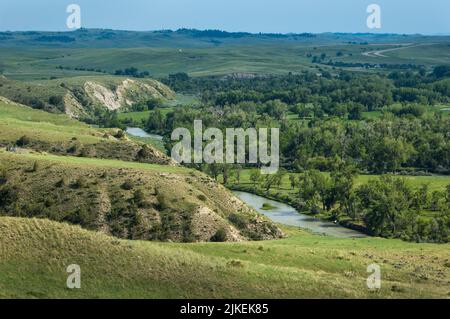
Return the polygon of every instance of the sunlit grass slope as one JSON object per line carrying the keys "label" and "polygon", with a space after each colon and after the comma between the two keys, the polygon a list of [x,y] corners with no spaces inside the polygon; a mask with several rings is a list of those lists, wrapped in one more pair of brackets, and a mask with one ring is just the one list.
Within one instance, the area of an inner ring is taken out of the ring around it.
{"label": "sunlit grass slope", "polygon": [[[44,220],[0,217],[0,297],[63,298],[132,298],[296,298],[300,297],[313,298],[375,298],[384,297],[393,298],[426,297],[449,298],[449,246],[405,243],[397,240],[371,239],[339,239],[314,235],[298,230],[287,230],[291,238],[275,241],[236,243],[180,244],[117,240],[102,234],[86,231],[78,227]],[[372,263],[380,264],[382,273],[382,289],[376,292],[369,291],[366,285],[367,266]],[[67,265],[78,264],[81,268],[81,289],[66,289]]]}

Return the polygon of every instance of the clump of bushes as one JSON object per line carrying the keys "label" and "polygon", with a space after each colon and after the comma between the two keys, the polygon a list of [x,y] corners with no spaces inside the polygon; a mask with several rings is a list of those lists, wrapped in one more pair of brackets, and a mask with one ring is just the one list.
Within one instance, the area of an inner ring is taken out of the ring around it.
{"label": "clump of bushes", "polygon": [[95,222],[95,214],[91,214],[89,210],[85,207],[81,207],[76,211],[64,217],[63,220],[64,221],[84,227],[90,228]]}
{"label": "clump of bushes", "polygon": [[95,157],[96,155],[96,151],[95,147],[89,146],[88,147],[84,147],[81,151],[80,156],[83,157]]}
{"label": "clump of bushes", "polygon": [[67,150],[67,153],[72,154],[76,153],[78,149],[78,146],[75,144],[71,145]]}
{"label": "clump of bushes", "polygon": [[68,183],[67,184],[67,179],[64,177],[63,177],[54,185],[59,188],[62,187],[66,186]]}
{"label": "clump of bushes", "polygon": [[18,190],[15,186],[6,185],[1,187],[0,188],[0,207],[4,207],[8,206],[12,204],[17,200],[18,196]]}
{"label": "clump of bushes", "polygon": [[405,116],[421,117],[426,111],[425,107],[422,105],[414,104],[411,104],[407,105],[399,105],[393,106],[387,110],[395,115],[400,117]]}
{"label": "clump of bushes", "polygon": [[138,160],[141,160],[146,159],[153,156],[154,155],[154,151],[147,145],[143,145],[141,149],[138,151],[137,156],[136,156]]}
{"label": "clump of bushes", "polygon": [[0,170],[0,186],[6,184],[6,183],[8,180],[7,174],[5,169],[1,169],[3,170]]}
{"label": "clump of bushes", "polygon": [[210,239],[211,242],[225,242],[227,239],[227,234],[225,229],[223,228],[219,228],[216,232]]}
{"label": "clump of bushes", "polygon": [[16,142],[16,145],[19,147],[23,147],[28,145],[31,144],[31,139],[27,136],[23,135],[25,136],[20,137]]}
{"label": "clump of bushes", "polygon": [[75,180],[72,184],[71,187],[75,189],[83,188],[87,187],[88,184],[87,179],[83,176],[81,176]]}
{"label": "clump of bushes", "polygon": [[168,202],[167,204],[167,200],[165,196],[166,195],[161,194],[157,194],[157,200],[158,204],[156,205],[158,210],[163,210],[169,207]]}
{"label": "clump of bushes", "polygon": [[118,139],[123,139],[125,136],[125,134],[123,130],[119,130],[115,133],[114,137]]}
{"label": "clump of bushes", "polygon": [[127,190],[132,190],[134,187],[134,183],[132,181],[128,180],[124,182],[121,186],[122,189]]}
{"label": "clump of bushes", "polygon": [[133,195],[133,200],[132,198],[133,203],[137,205],[138,207],[143,208],[146,206],[145,197],[145,195],[143,191],[141,190],[136,190]]}
{"label": "clump of bushes", "polygon": [[242,216],[238,214],[231,214],[228,216],[228,220],[238,228],[240,229],[245,228],[247,224],[247,220]]}
{"label": "clump of bushes", "polygon": [[62,104],[63,102],[63,98],[60,96],[51,96],[48,101],[50,105],[58,106]]}

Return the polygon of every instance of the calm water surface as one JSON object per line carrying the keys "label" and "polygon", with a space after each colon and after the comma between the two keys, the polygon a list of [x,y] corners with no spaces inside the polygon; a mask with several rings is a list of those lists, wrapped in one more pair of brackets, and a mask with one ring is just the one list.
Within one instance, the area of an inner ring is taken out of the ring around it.
{"label": "calm water surface", "polygon": [[142,129],[140,128],[136,128],[128,127],[126,130],[127,133],[133,136],[145,138],[152,138],[156,140],[162,141],[163,140],[163,136],[154,134],[150,134],[146,132]]}
{"label": "calm water surface", "polygon": [[[313,232],[331,236],[343,238],[360,238],[367,237],[366,235],[361,233],[330,222],[324,221],[304,214],[300,214],[296,209],[291,206],[256,195],[249,193],[237,191],[232,192],[244,202],[251,207],[273,220],[274,222],[286,225],[301,227],[313,231]],[[261,209],[266,202],[276,208],[269,210],[265,210]]]}

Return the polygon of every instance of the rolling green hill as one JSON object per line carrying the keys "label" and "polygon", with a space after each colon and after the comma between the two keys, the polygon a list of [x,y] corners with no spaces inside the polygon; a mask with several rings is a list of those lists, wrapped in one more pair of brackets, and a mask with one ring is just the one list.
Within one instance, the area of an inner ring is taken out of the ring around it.
{"label": "rolling green hill", "polygon": [[9,216],[32,217],[39,217],[81,225],[88,229],[98,230],[123,238],[148,240],[199,241],[210,241],[217,233],[221,233],[220,241],[238,241],[248,239],[260,240],[281,237],[282,233],[269,221],[245,206],[223,187],[201,173],[179,167],[123,162],[110,160],[36,154],[25,150],[13,152],[0,151],[2,182],[0,189],[0,214]]}
{"label": "rolling green hill", "polygon": [[[103,234],[86,231],[74,226],[43,220],[0,217],[0,298],[24,297],[29,298],[448,298],[449,291],[448,282],[450,278],[448,245],[411,244],[399,241],[374,238],[360,239],[339,239],[314,235],[295,229],[285,229],[290,238],[275,241],[232,243],[181,244],[118,240]],[[366,287],[367,266],[373,263],[380,264],[383,283],[379,291],[371,291]],[[66,286],[66,267],[77,263],[81,268],[81,289],[69,290]]]}
{"label": "rolling green hill", "polygon": [[209,240],[218,232],[221,240],[267,239],[282,236],[281,232],[270,222],[242,204],[224,188],[205,175],[175,165],[170,158],[150,145],[128,139],[119,129],[96,129],[70,118],[64,114],[53,114],[18,104],[2,98],[0,105],[0,145],[7,148],[0,150],[1,165],[0,214],[16,216],[41,217],[78,224],[90,229],[100,230],[124,238],[155,240],[196,241]]}
{"label": "rolling green hill", "polygon": [[40,110],[36,110],[29,107],[12,102],[0,96],[0,146],[6,147],[16,145],[30,149],[62,155],[117,159],[150,163],[171,164],[172,162],[166,155],[152,146],[129,140],[119,129],[97,129],[70,118],[64,114],[53,114]]}
{"label": "rolling green hill", "polygon": [[149,79],[132,79],[124,77],[104,76],[98,76],[76,77],[48,80],[25,82],[10,80],[5,77],[0,77],[0,95],[16,102],[40,109],[55,113],[65,113],[75,118],[89,118],[95,116],[98,112],[119,110],[124,111],[139,103],[145,103],[151,99],[172,99],[176,96],[168,87],[157,81]]}

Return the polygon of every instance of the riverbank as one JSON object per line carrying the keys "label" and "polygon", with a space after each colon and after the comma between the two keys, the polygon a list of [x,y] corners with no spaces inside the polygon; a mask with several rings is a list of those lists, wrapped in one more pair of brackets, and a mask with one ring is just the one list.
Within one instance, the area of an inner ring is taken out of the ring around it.
{"label": "riverbank", "polygon": [[336,223],[325,221],[316,217],[300,213],[298,210],[291,206],[281,202],[268,199],[265,197],[246,192],[238,191],[233,191],[234,194],[250,207],[269,218],[280,225],[298,227],[304,229],[316,234],[330,236],[338,238],[363,238],[368,237],[364,234],[344,227]]}
{"label": "riverbank", "polygon": [[167,151],[164,145],[164,140],[163,142],[164,137],[160,135],[148,133],[141,128],[137,127],[126,127],[126,132],[130,138],[141,142],[149,144],[155,147],[164,153],[168,152]]}
{"label": "riverbank", "polygon": [[225,186],[230,190],[235,191],[244,192],[256,195],[275,201],[290,205],[297,210],[298,214],[301,214],[316,218],[324,221],[332,223],[336,223],[341,226],[354,231],[364,234],[368,236],[373,236],[369,229],[363,225],[354,222],[350,220],[345,219],[341,219],[334,217],[329,213],[310,214],[310,212],[306,212],[302,211],[300,206],[291,197],[277,193],[267,193],[257,188],[253,187],[249,185],[242,185],[230,184]]}

